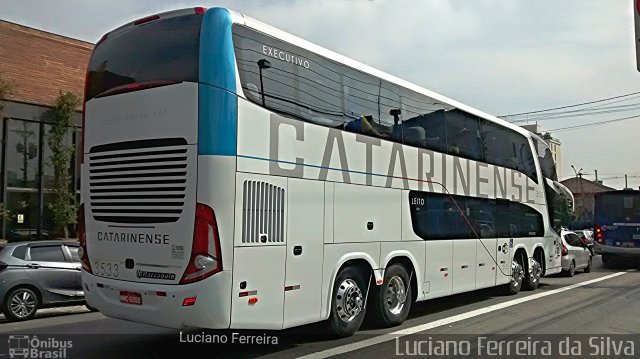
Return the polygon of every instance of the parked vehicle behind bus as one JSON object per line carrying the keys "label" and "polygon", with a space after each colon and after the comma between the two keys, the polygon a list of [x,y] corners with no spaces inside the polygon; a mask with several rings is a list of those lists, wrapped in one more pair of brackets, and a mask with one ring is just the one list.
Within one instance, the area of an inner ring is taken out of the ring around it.
{"label": "parked vehicle behind bus", "polygon": [[640,264],[640,191],[627,189],[623,190],[602,192],[595,194],[594,209],[594,227],[595,241],[594,248],[595,252],[602,255],[602,260],[605,265],[613,264],[622,259],[630,259]]}

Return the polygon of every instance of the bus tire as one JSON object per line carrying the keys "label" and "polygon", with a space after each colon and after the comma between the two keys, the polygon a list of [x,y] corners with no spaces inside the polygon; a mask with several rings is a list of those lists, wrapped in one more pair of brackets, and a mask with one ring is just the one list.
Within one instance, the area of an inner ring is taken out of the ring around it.
{"label": "bus tire", "polygon": [[383,284],[374,288],[371,293],[372,297],[373,312],[375,316],[376,321],[383,325],[388,327],[400,325],[405,321],[409,313],[411,307],[412,297],[411,278],[404,266],[398,263],[388,267],[385,271]]}
{"label": "bus tire", "polygon": [[511,278],[510,282],[503,287],[505,294],[510,295],[514,295],[520,292],[524,278],[524,270],[521,264],[514,260],[512,263]]}
{"label": "bus tire", "polygon": [[361,271],[351,265],[340,270],[335,280],[332,292],[331,305],[331,310],[329,318],[330,331],[337,336],[342,337],[347,337],[353,335],[360,327],[365,316],[366,308],[365,302],[368,288],[368,284]]}
{"label": "bus tire", "polygon": [[611,256],[607,254],[602,254],[601,257],[602,262],[605,268],[610,268],[611,264]]}
{"label": "bus tire", "polygon": [[542,272],[541,266],[536,259],[532,258],[530,259],[529,268],[530,268],[523,282],[523,289],[531,291],[538,288]]}

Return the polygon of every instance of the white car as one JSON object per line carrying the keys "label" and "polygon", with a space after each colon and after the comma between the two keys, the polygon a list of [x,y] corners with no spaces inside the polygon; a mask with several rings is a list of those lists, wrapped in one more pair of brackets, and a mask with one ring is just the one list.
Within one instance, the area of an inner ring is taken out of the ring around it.
{"label": "white car", "polygon": [[588,247],[587,243],[582,241],[581,237],[574,232],[566,230],[561,230],[562,244],[562,255],[561,259],[563,272],[569,276],[573,276],[576,270],[584,269],[585,274],[591,272],[592,264],[592,257],[591,252]]}

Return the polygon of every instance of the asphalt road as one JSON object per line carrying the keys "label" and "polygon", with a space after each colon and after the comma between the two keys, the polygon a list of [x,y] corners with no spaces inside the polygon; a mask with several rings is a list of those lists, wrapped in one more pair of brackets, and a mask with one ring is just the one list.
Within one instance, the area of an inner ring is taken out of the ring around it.
{"label": "asphalt road", "polygon": [[[73,345],[65,354],[71,358],[119,357],[156,358],[166,357],[177,350],[181,352],[195,350],[198,345],[209,353],[208,357],[229,358],[265,356],[275,358],[291,358],[309,355],[316,357],[340,356],[344,357],[381,358],[399,355],[409,356],[419,342],[425,352],[429,343],[435,347],[440,340],[470,341],[475,351],[479,337],[488,336],[490,340],[540,340],[570,336],[580,339],[617,334],[636,334],[632,339],[640,340],[640,272],[634,267],[603,268],[600,257],[595,257],[593,273],[578,273],[572,278],[559,276],[542,279],[539,290],[531,292],[522,292],[514,296],[504,296],[494,289],[477,291],[414,304],[409,318],[403,325],[392,328],[379,328],[367,321],[358,333],[351,338],[335,339],[324,336],[324,324],[316,324],[278,332],[268,331],[204,331],[198,330],[180,333],[174,330],[107,318],[98,313],[87,312],[83,307],[73,307],[58,311],[52,310],[30,321],[18,323],[8,323],[0,317],[0,358],[8,357],[7,342],[8,335],[37,335],[40,340],[71,340]],[[226,339],[228,344],[196,344],[183,342],[200,334],[208,335],[210,339],[220,342]],[[278,344],[247,345],[237,344],[240,340],[255,340],[259,336]]]}

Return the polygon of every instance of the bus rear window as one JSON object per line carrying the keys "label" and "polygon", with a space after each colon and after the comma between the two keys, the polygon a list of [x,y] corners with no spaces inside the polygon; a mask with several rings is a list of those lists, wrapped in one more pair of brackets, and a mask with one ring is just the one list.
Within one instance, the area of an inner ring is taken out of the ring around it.
{"label": "bus rear window", "polygon": [[139,25],[120,33],[111,34],[95,48],[89,66],[88,83],[85,100],[87,101],[97,96],[108,94],[115,89],[122,88],[130,84],[169,83],[186,81],[191,82],[198,82],[198,67],[200,28],[202,17],[194,14],[163,19]]}
{"label": "bus rear window", "polygon": [[596,223],[603,224],[612,224],[616,222],[631,222],[636,223],[640,222],[640,192],[634,191],[619,191],[617,192],[600,194],[596,199],[595,204],[595,209]]}

